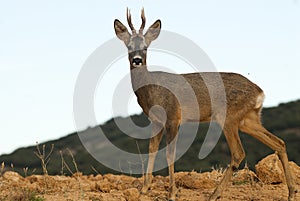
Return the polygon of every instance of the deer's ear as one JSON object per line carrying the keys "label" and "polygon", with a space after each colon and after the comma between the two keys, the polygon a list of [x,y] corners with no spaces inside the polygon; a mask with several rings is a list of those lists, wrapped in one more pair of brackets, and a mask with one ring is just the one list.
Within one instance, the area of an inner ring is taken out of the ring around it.
{"label": "deer's ear", "polygon": [[127,29],[119,20],[115,19],[114,24],[115,34],[116,32],[117,37],[121,40],[127,45],[129,42],[130,36],[131,36]]}
{"label": "deer's ear", "polygon": [[145,36],[145,38],[147,45],[151,45],[149,44],[158,37],[160,33],[161,27],[161,22],[162,21],[158,20],[156,21],[151,25],[147,31],[144,36]]}

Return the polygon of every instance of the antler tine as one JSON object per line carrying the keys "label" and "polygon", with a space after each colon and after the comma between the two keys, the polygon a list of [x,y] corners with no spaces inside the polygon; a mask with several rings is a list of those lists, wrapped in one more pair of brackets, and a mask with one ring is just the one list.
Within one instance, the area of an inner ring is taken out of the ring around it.
{"label": "antler tine", "polygon": [[144,8],[142,8],[141,13],[141,15],[142,23],[139,31],[142,35],[145,26],[146,20],[144,10]]}
{"label": "antler tine", "polygon": [[134,27],[132,23],[130,11],[127,7],[127,20],[130,28],[133,34],[137,33],[136,32]]}

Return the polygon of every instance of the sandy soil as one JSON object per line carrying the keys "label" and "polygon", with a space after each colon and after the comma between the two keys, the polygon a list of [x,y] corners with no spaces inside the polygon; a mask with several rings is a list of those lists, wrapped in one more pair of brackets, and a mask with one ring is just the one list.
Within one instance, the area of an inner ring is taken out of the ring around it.
{"label": "sandy soil", "polygon": [[[154,176],[151,190],[145,195],[139,194],[143,183],[143,178],[138,178],[122,175],[114,175],[110,174],[102,175],[90,175],[88,176],[77,173],[70,177],[66,176],[53,176],[33,175],[25,178],[14,172],[9,171],[0,176],[0,200],[18,200],[23,201],[27,200],[36,201],[49,200],[54,201],[59,200],[74,201],[81,200],[104,201],[166,201],[168,190],[168,177],[158,176]],[[221,201],[244,200],[254,201],[259,200],[280,201],[287,200],[288,192],[282,172],[282,168],[276,155],[271,155],[260,161],[256,166],[256,173],[253,172],[246,168],[235,173],[227,189],[224,190]],[[198,201],[207,200],[209,196],[222,178],[223,170],[212,170],[214,171],[201,173],[193,172],[180,172],[176,173],[176,184],[178,188],[177,201]],[[298,190],[300,188],[300,167],[290,161],[290,166],[296,182]],[[300,200],[300,193],[297,193],[297,200]]]}

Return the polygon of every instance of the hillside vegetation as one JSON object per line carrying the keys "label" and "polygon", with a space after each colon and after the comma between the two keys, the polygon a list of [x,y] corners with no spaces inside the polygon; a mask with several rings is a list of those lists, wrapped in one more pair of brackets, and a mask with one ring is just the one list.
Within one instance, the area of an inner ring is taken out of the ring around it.
{"label": "hillside vegetation", "polygon": [[[121,173],[110,169],[97,162],[86,150],[81,143],[77,133],[73,133],[56,140],[50,141],[43,143],[39,146],[41,152],[43,152],[43,144],[45,149],[45,155],[51,152],[46,162],[47,170],[50,175],[65,174],[73,174],[78,170],[84,174],[101,174],[112,173],[116,174]],[[281,138],[286,142],[290,161],[300,164],[300,157],[299,159],[300,149],[299,145],[300,139],[300,100],[282,104],[277,107],[267,108],[263,109],[262,120],[266,128]],[[209,124],[200,124],[197,136],[190,148],[187,151],[175,164],[176,171],[203,171],[210,170],[214,167],[226,167],[230,160],[230,154],[223,134],[218,143],[211,153],[205,158],[201,160],[197,158]],[[37,155],[37,145],[18,149],[10,154],[0,156],[0,162],[4,161],[6,169],[12,169],[18,172],[22,175],[41,174],[43,171],[40,158]],[[100,126],[103,131],[113,144],[123,150],[134,153],[148,153],[148,140],[141,140],[130,137],[119,130],[113,119]],[[241,133],[240,136],[246,152],[246,157],[244,161],[252,169],[255,164],[264,157],[273,151],[261,143],[245,134]],[[124,118],[117,118],[125,126],[127,118],[131,118],[138,126],[145,126],[149,124],[148,119],[142,114]],[[79,133],[81,135],[89,135],[94,136],[89,139],[91,143],[97,142],[96,138],[97,128],[93,127]],[[189,135],[188,131],[190,127],[196,125],[186,124],[183,133],[179,136],[179,140]],[[164,169],[155,174],[166,175],[168,170]],[[139,131],[129,127],[127,130],[134,133]],[[149,136],[150,130],[144,130],[144,135]],[[161,144],[161,148],[165,146],[164,139]],[[52,144],[54,147],[51,153]],[[241,163],[241,168],[245,165]]]}

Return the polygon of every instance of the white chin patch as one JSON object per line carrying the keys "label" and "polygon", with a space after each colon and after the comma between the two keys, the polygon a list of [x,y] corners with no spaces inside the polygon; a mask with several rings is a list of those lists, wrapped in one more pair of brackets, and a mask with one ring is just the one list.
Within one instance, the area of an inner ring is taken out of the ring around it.
{"label": "white chin patch", "polygon": [[137,62],[133,62],[133,64],[136,66],[142,66],[142,62],[140,62],[142,61],[142,57],[138,55],[134,57],[133,60],[139,60],[141,61],[139,62],[135,63]]}

